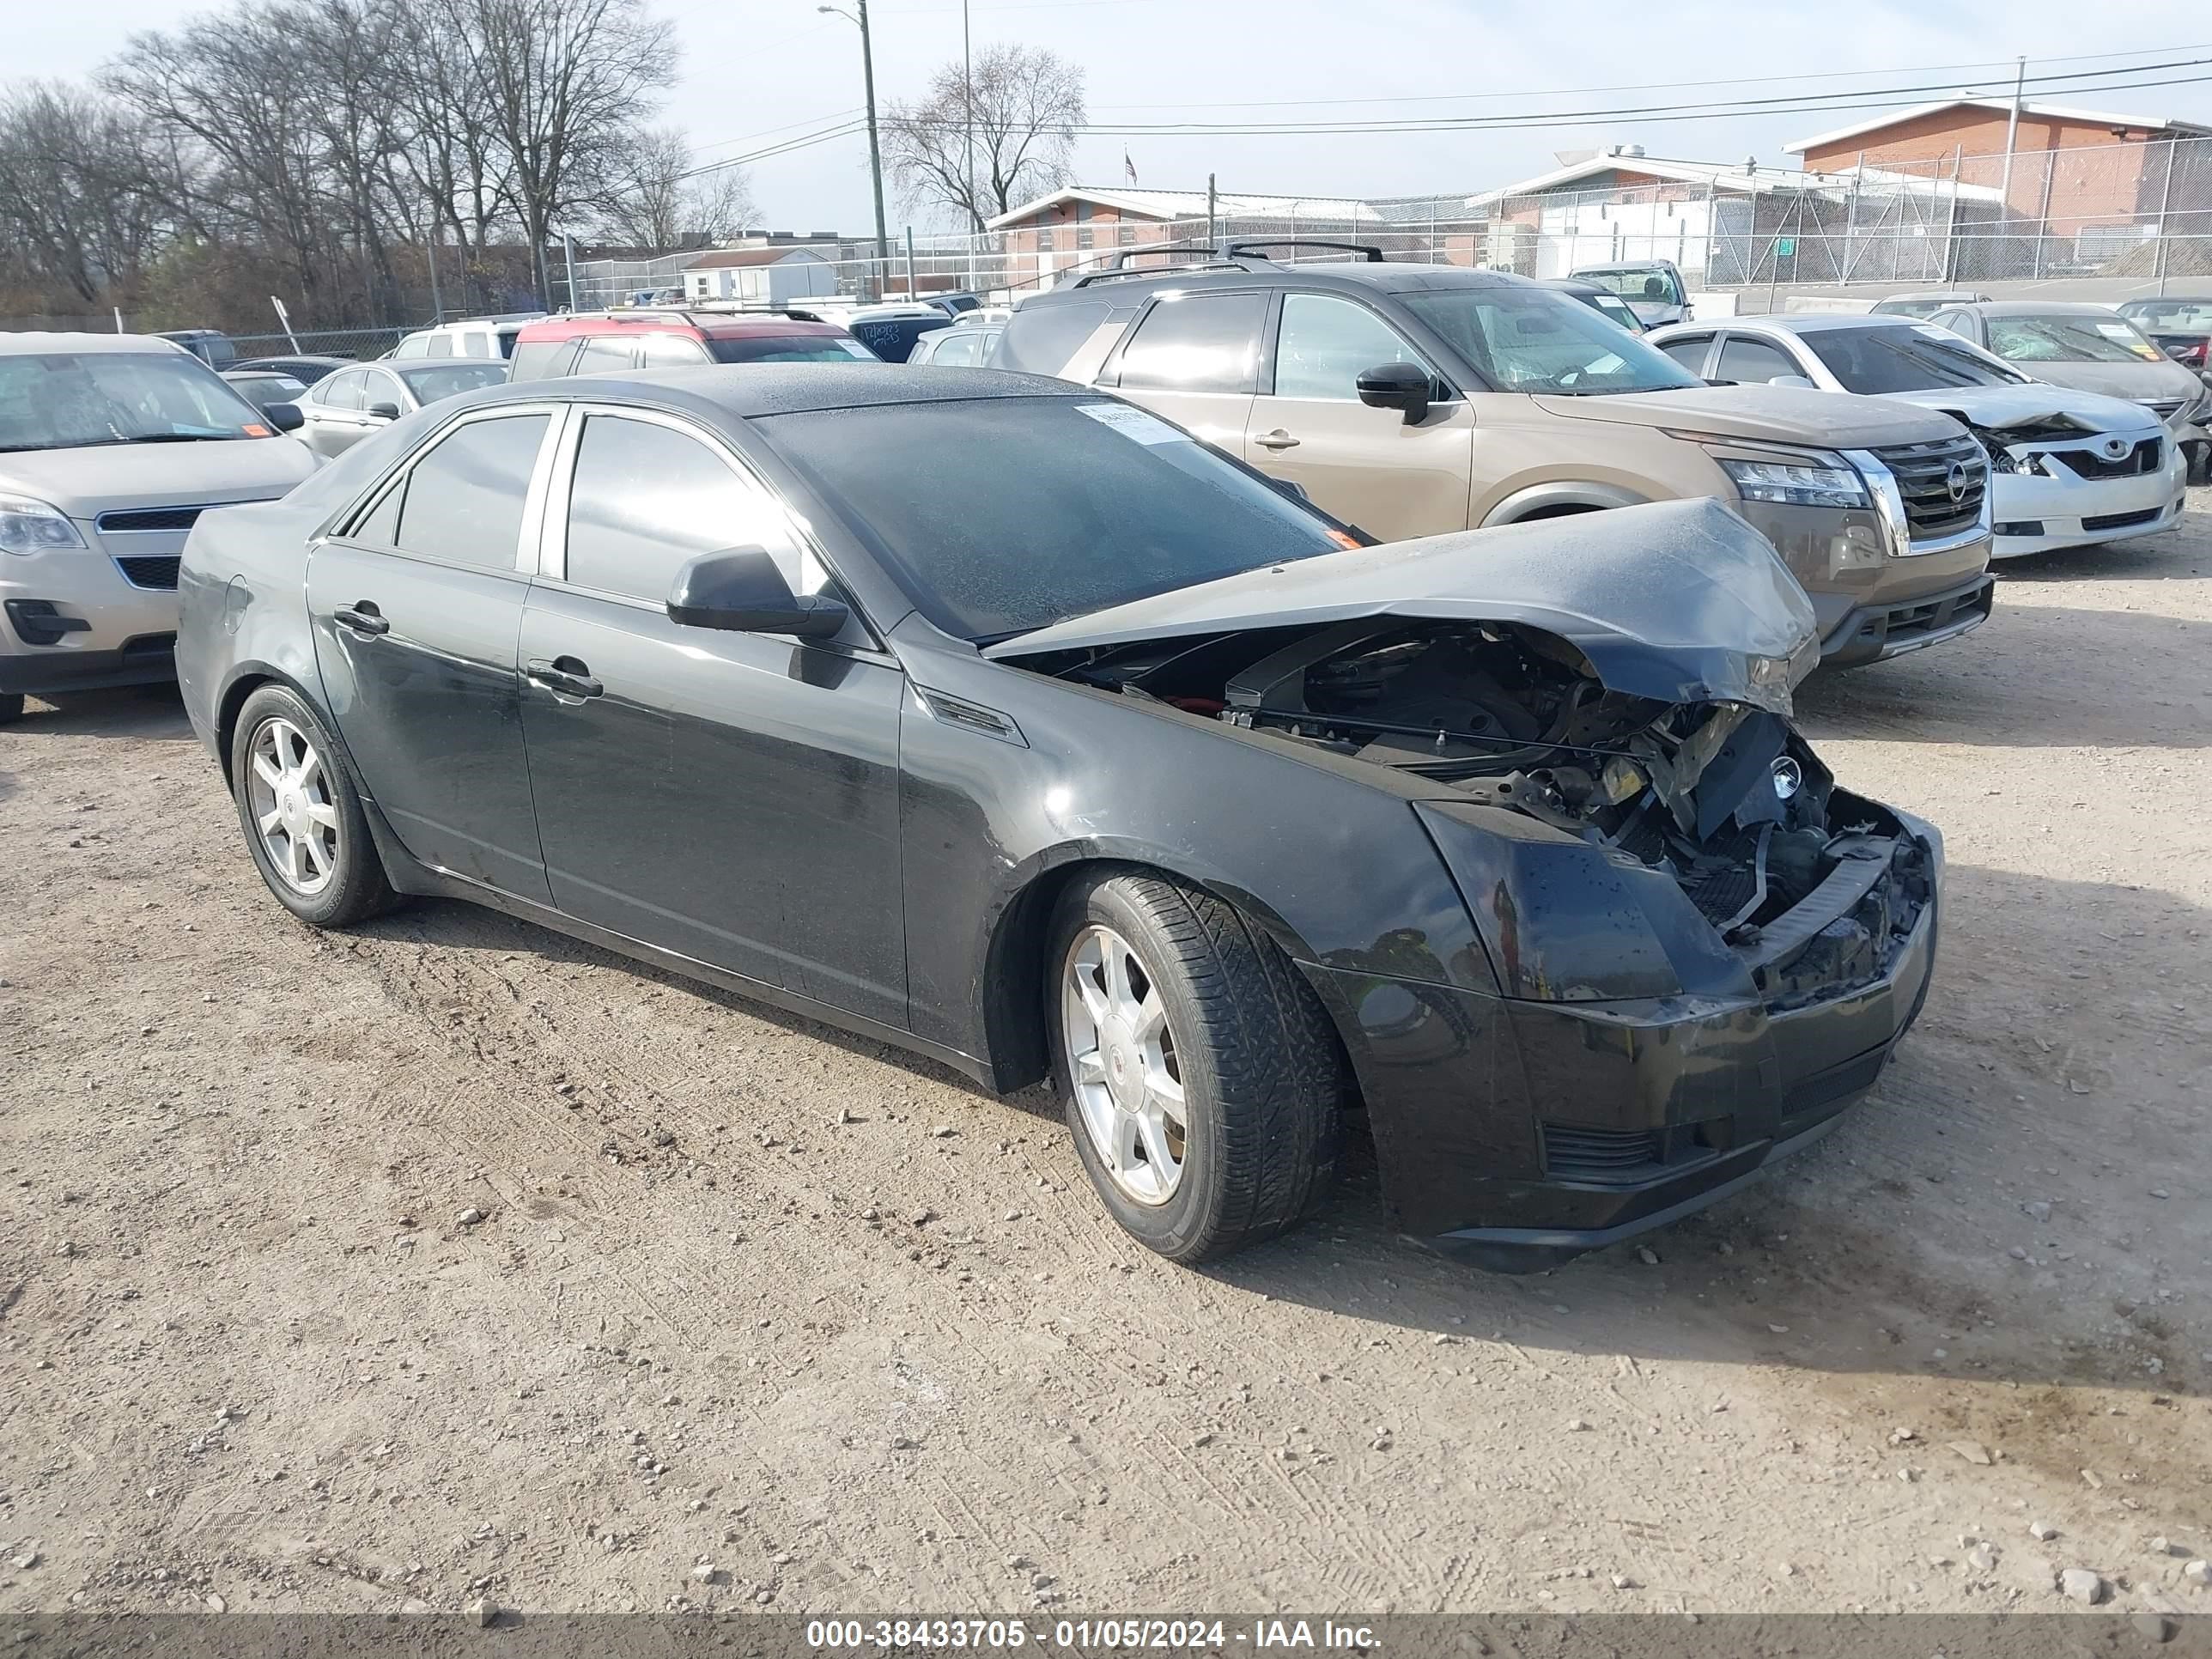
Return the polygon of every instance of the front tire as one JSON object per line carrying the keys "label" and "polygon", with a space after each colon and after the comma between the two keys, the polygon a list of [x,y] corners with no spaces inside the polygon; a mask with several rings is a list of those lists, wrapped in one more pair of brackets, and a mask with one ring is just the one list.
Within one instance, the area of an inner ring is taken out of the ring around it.
{"label": "front tire", "polygon": [[1078,878],[1056,909],[1047,997],[1055,1077],[1085,1171],[1115,1221],[1151,1249],[1184,1264],[1218,1257],[1290,1227],[1325,1199],[1334,1169],[1344,1078],[1340,1050],[1325,1011],[1274,943],[1232,907],[1208,894],[1156,876],[1125,870]]}
{"label": "front tire", "polygon": [[232,787],[240,823],[257,867],[274,896],[297,917],[319,927],[343,927],[391,909],[398,901],[370,835],[360,796],[331,738],[312,708],[289,688],[268,684],[252,693],[239,713],[232,750]]}

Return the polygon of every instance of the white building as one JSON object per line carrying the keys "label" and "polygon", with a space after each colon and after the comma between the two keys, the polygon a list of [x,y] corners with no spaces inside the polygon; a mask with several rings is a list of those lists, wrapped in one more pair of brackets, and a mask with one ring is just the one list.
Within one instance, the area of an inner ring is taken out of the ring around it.
{"label": "white building", "polygon": [[833,263],[810,249],[768,247],[712,251],[699,256],[685,268],[683,281],[687,300],[730,300],[781,306],[802,297],[830,295],[838,291],[837,272]]}

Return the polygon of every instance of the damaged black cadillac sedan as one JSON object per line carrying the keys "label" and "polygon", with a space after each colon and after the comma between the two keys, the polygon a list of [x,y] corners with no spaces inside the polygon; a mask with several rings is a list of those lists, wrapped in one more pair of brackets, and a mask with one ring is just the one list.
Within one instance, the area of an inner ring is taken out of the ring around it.
{"label": "damaged black cadillac sedan", "polygon": [[1941,842],[1930,826],[1840,788],[1790,724],[1791,690],[1818,659],[1813,611],[1762,538],[1717,503],[1689,501],[1376,547],[1146,411],[1064,383],[986,371],[802,365],[533,382],[453,399],[397,422],[281,501],[203,515],[183,556],[178,668],[193,724],[222,764],[248,850],[276,899],[315,926],[355,923],[413,894],[461,897],[934,1058],[1001,1091],[1051,1077],[1104,1206],[1151,1249],[1197,1261],[1284,1229],[1325,1199],[1347,1114],[1364,1115],[1396,1226],[1501,1267],[1541,1266],[1687,1213],[1818,1135],[1872,1085],[1924,998],[1936,937]]}

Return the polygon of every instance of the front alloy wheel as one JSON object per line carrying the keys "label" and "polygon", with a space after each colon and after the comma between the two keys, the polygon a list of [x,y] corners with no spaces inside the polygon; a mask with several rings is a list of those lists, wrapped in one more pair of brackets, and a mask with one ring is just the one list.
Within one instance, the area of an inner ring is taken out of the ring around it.
{"label": "front alloy wheel", "polygon": [[1062,1001],[1064,1050],[1070,1058],[1074,1097],[1086,1132],[1110,1180],[1140,1204],[1159,1205],[1172,1198],[1182,1177],[1188,1130],[1180,1064],[1161,993],[1151,973],[1121,935],[1108,926],[1093,925],[1079,934],[1066,959]]}

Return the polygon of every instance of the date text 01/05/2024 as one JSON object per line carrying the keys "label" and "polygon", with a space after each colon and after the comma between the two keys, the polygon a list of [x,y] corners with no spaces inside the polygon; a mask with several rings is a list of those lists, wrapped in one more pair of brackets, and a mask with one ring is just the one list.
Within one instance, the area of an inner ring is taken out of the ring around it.
{"label": "date text 01/05/2024", "polygon": [[1082,1649],[1220,1650],[1232,1644],[1262,1649],[1324,1648],[1365,1652],[1375,1647],[1375,1636],[1370,1627],[1295,1619],[1261,1619],[1243,1628],[1223,1620],[1146,1618],[1058,1620],[1033,1628],[1023,1619],[811,1620],[805,1629],[807,1646],[820,1650],[893,1650],[912,1648],[1011,1650],[1032,1645]]}

